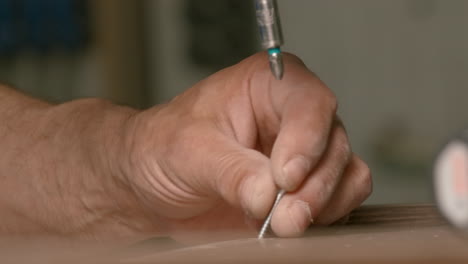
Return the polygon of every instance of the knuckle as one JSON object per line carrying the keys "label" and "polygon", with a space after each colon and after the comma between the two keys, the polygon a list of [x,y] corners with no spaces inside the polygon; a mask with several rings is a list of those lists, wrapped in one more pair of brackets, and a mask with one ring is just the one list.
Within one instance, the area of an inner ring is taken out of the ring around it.
{"label": "knuckle", "polygon": [[328,199],[333,193],[339,181],[341,173],[340,169],[336,167],[329,169],[326,174],[321,177],[320,184],[321,188],[319,189],[320,191],[320,198],[323,200],[328,200]]}
{"label": "knuckle", "polygon": [[247,179],[251,177],[252,172],[243,166],[238,154],[234,152],[218,156],[217,162],[219,166],[218,167],[216,183],[216,188],[223,197],[230,201],[235,201],[241,193]]}
{"label": "knuckle", "polygon": [[287,52],[283,52],[283,56],[286,61],[290,61],[296,64],[298,64],[302,66],[305,66],[305,62],[298,56],[292,53]]}
{"label": "knuckle", "polygon": [[341,153],[345,158],[345,161],[348,162],[351,158],[351,147],[350,145],[347,137],[346,134],[341,134],[339,141],[339,146]]}
{"label": "knuckle", "polygon": [[246,64],[241,64],[240,67],[248,69],[248,73],[252,88],[255,87],[259,84],[263,84],[267,82],[273,78],[268,60],[265,56],[268,56],[263,52],[256,54],[251,57],[244,62]]}
{"label": "knuckle", "polygon": [[352,157],[352,151],[346,131],[345,131],[343,126],[337,125],[339,126],[335,126],[334,131],[334,144],[338,150],[338,154],[345,163],[348,164]]}
{"label": "knuckle", "polygon": [[364,200],[368,198],[371,194],[373,189],[373,185],[371,173],[370,169],[362,160],[358,160],[358,171],[359,179],[358,183],[360,188],[360,196],[361,200]]}
{"label": "knuckle", "polygon": [[338,110],[338,101],[336,96],[330,89],[326,88],[325,96],[324,96],[326,104],[330,107],[332,113],[336,113]]}
{"label": "knuckle", "polygon": [[218,168],[215,188],[220,196],[231,205],[237,205],[243,208],[249,214],[255,217],[263,213],[262,208],[263,203],[260,199],[252,200],[253,195],[258,194],[258,183],[261,178],[262,173],[268,169],[259,164],[261,164],[261,160],[254,161],[254,160],[245,159],[241,153],[233,151],[235,152],[228,153],[219,156],[216,163],[218,163]]}

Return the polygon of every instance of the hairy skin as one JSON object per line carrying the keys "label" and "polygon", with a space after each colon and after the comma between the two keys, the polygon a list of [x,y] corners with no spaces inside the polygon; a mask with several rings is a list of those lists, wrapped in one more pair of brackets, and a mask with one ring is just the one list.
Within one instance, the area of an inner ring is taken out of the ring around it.
{"label": "hairy skin", "polygon": [[134,236],[140,231],[146,230],[140,220],[132,222],[132,218],[143,218],[144,214],[130,190],[128,183],[115,169],[123,152],[122,144],[115,144],[122,140],[122,131],[129,117],[137,112],[96,99],[79,100],[61,105],[54,106],[32,99],[5,87],[0,87],[0,112],[2,123],[0,127],[1,145],[2,153],[0,157],[0,232],[5,235],[26,236],[52,236],[97,239],[115,236]]}
{"label": "hairy skin", "polygon": [[0,87],[0,138],[2,152],[0,156],[0,232],[12,235],[43,235],[100,240],[123,240],[134,241],[152,236],[163,235],[181,238],[190,233],[220,230],[249,230],[256,232],[258,225],[269,211],[279,187],[289,191],[279,205],[272,221],[272,227],[276,234],[285,237],[301,235],[310,224],[329,224],[341,218],[364,201],[371,192],[371,179],[368,167],[351,152],[345,131],[336,114],[336,99],[330,90],[293,55],[285,55],[286,73],[283,81],[277,81],[271,76],[265,54],[261,53],[209,77],[166,104],[142,111],[119,106],[97,99],[80,100],[58,105],[51,105],[28,97],[5,87]]}

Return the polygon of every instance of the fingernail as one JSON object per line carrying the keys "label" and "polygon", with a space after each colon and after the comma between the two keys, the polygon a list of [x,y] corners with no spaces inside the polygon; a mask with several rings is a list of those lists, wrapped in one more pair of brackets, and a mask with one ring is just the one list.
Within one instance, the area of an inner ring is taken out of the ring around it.
{"label": "fingernail", "polygon": [[283,184],[283,188],[289,191],[293,191],[298,188],[302,181],[310,171],[310,162],[303,156],[297,156],[288,162],[283,168]]}
{"label": "fingernail", "polygon": [[289,207],[288,211],[290,218],[291,222],[294,226],[294,230],[295,232],[293,236],[301,235],[304,231],[313,221],[309,204],[306,202],[299,200],[297,201],[296,201]]}

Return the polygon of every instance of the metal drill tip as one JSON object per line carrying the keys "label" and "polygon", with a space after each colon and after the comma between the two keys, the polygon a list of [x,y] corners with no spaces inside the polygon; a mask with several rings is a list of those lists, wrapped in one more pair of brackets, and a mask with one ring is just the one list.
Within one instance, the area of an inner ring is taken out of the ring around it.
{"label": "metal drill tip", "polygon": [[283,77],[284,70],[283,59],[282,53],[273,53],[269,54],[270,67],[273,74],[277,80],[281,80]]}
{"label": "metal drill tip", "polygon": [[269,229],[273,214],[275,210],[282,198],[285,194],[286,193],[284,190],[280,190],[277,194],[276,199],[264,223],[265,224],[263,224],[258,236],[258,239],[262,239],[265,237],[266,233],[268,230]]}

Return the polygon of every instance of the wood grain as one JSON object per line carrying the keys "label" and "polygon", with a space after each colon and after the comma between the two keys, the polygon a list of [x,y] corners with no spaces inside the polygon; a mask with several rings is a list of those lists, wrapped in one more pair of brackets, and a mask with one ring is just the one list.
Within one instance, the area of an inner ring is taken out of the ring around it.
{"label": "wood grain", "polygon": [[382,206],[364,206],[351,213],[347,222],[328,227],[311,227],[302,238],[288,239],[269,238],[264,240],[250,239],[235,240],[177,249],[166,252],[155,253],[127,260],[123,263],[147,264],[152,263],[300,263],[437,263],[468,263],[468,238],[459,235],[457,231],[449,227],[433,205],[384,205]]}
{"label": "wood grain", "polygon": [[111,263],[135,264],[172,263],[271,263],[435,263],[468,263],[468,237],[447,225],[433,205],[386,205],[382,206],[364,206],[351,213],[348,222],[328,227],[310,227],[302,238],[287,239],[271,238],[260,240],[253,238],[230,240],[233,236],[226,236],[226,241],[194,246],[184,246],[168,239],[159,238],[128,247],[105,245],[75,245],[71,247],[55,241],[32,240],[0,243],[0,254],[4,263],[94,263],[98,264]]}
{"label": "wood grain", "polygon": [[415,204],[416,205],[374,205],[361,207],[351,213],[347,222],[345,224],[349,226],[356,225],[362,225],[373,226],[378,225],[382,226],[386,225],[393,226],[411,226],[413,225],[422,226],[441,225],[446,223],[437,210],[436,206],[429,204],[423,204],[419,205]]}

